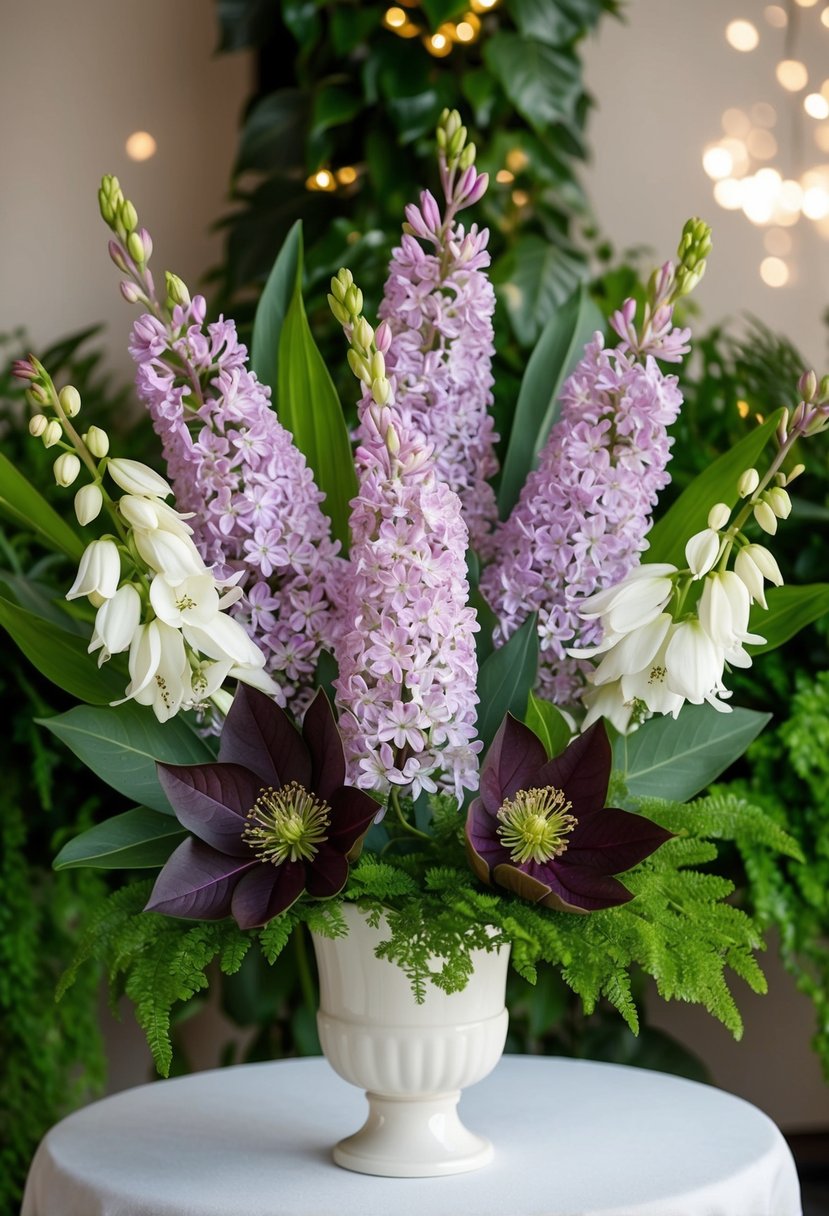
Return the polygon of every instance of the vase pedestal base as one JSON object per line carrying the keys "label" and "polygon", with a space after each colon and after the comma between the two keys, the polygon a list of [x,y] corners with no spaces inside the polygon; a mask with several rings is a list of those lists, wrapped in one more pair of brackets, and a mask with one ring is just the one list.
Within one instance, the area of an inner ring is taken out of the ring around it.
{"label": "vase pedestal base", "polygon": [[488,1164],[493,1158],[493,1147],[489,1141],[468,1131],[458,1118],[457,1107],[460,1091],[425,1097],[391,1097],[367,1092],[369,1115],[363,1127],[353,1135],[339,1142],[332,1152],[337,1165],[355,1172],[386,1177],[421,1177],[440,1176],[471,1171]]}

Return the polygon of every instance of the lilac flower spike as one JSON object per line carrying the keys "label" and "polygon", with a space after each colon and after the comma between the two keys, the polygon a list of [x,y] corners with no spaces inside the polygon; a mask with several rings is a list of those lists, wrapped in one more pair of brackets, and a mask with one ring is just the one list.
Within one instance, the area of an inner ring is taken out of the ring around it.
{"label": "lilac flower spike", "polygon": [[418,430],[433,449],[436,475],[459,495],[473,546],[483,553],[488,553],[497,512],[494,494],[488,481],[499,469],[493,448],[497,440],[488,408],[492,403],[492,377],[494,292],[485,271],[491,261],[486,248],[489,233],[472,225],[468,230],[456,220],[457,212],[480,200],[488,185],[487,174],[478,174],[474,165],[474,145],[466,143],[466,133],[456,112],[444,114],[438,129],[440,171],[445,202],[444,213],[429,190],[421,194],[419,206],[407,205],[404,234],[393,254],[379,315],[390,325],[392,338],[385,362],[396,381],[396,410],[406,430]]}
{"label": "lilac flower spike", "polygon": [[352,778],[361,787],[385,791],[392,785],[407,787],[415,798],[422,790],[453,789],[460,798],[463,789],[477,787],[476,696],[475,612],[467,606],[466,553],[467,533],[458,496],[436,476],[431,449],[396,408],[394,381],[386,376],[384,357],[391,335],[385,323],[375,332],[360,314],[362,298],[347,270],[332,281],[331,308],[350,340],[349,363],[366,388],[359,406],[360,442],[356,455],[360,491],[352,503],[350,561],[345,589],[344,633],[335,652],[340,669],[336,685],[341,729]]}
{"label": "lilac flower spike", "polygon": [[537,612],[540,643],[539,688],[543,696],[563,706],[578,702],[590,664],[567,654],[570,647],[592,647],[601,641],[601,624],[581,618],[579,607],[584,598],[621,581],[640,562],[658,493],[671,480],[666,470],[672,441],[666,433],[683,403],[676,376],[663,373],[656,359],[677,362],[688,349],[688,331],[672,327],[673,302],[700,278],[705,263],[697,255],[711,247],[704,224],[690,245],[680,244],[682,260],[676,268],[669,262],[655,273],[641,326],[636,330],[636,303],[629,299],[611,321],[623,342],[615,349],[606,349],[602,333],[596,333],[561,393],[561,413],[512,513],[496,534],[495,559],[482,576],[480,588],[498,617],[496,644],[504,643],[532,611]]}

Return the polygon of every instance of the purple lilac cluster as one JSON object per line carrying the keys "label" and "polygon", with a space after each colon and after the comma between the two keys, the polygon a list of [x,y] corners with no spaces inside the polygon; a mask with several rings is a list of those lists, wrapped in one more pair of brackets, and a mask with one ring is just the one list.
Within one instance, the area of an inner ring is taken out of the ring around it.
{"label": "purple lilac cluster", "polygon": [[488,553],[497,512],[494,493],[488,481],[499,469],[493,446],[498,441],[488,409],[493,402],[491,361],[494,353],[493,315],[496,297],[484,269],[489,265],[488,230],[473,225],[467,230],[454,219],[457,211],[481,199],[487,185],[486,175],[477,174],[472,164],[464,172],[453,171],[441,158],[441,174],[447,204],[443,214],[429,190],[421,193],[420,204],[406,207],[407,230],[393,253],[379,315],[387,321],[393,334],[386,365],[396,381],[396,409],[406,428],[418,430],[434,450],[437,476],[459,495],[472,544],[481,554]]}
{"label": "purple lilac cluster", "polygon": [[477,788],[476,689],[475,612],[467,606],[466,550],[469,539],[458,496],[437,476],[431,451],[395,408],[393,382],[385,378],[383,358],[391,336],[387,325],[380,325],[375,336],[361,318],[346,328],[354,353],[359,334],[370,336],[364,348],[356,352],[370,368],[360,408],[360,441],[356,454],[360,491],[352,503],[350,560],[345,591],[345,629],[337,650],[339,720],[353,781],[361,787],[386,791],[390,785],[408,788],[412,795],[449,788],[460,798],[464,788]]}
{"label": "purple lilac cluster", "polygon": [[629,301],[611,321],[624,340],[615,350],[605,349],[603,336],[597,332],[562,391],[560,415],[512,513],[496,534],[496,557],[481,579],[482,591],[498,617],[496,643],[503,644],[529,614],[537,611],[540,647],[539,692],[560,706],[578,702],[590,664],[567,656],[568,648],[599,643],[601,627],[578,616],[581,599],[620,581],[640,561],[658,492],[671,480],[666,470],[672,442],[666,430],[678,415],[682,400],[676,377],[662,372],[654,356],[676,363],[687,350],[688,330],[671,329],[671,306],[659,314],[656,330],[646,324],[638,335],[634,325],[634,306]]}
{"label": "purple lilac cluster", "polygon": [[212,563],[219,579],[241,571],[244,595],[233,612],[267,656],[267,669],[282,687],[286,702],[301,710],[310,693],[316,662],[321,648],[333,649],[337,631],[335,588],[343,566],[320,505],[323,497],[304,458],[270,406],[270,392],[246,366],[247,352],[229,319],[205,324],[206,304],[201,296],[174,306],[169,323],[147,313],[135,321],[129,350],[137,365],[137,391],[152,416],[180,511],[192,514],[193,538],[205,562]]}

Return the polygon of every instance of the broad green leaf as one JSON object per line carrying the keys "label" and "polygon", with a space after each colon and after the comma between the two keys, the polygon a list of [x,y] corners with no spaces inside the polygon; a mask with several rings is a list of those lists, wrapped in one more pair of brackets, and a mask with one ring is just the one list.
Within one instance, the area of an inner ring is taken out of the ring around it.
{"label": "broad green leaf", "polygon": [[768,588],[766,595],[768,611],[755,604],[752,610],[749,630],[766,638],[766,642],[761,645],[745,647],[754,656],[777,648],[805,627],[829,612],[829,583],[797,585]]}
{"label": "broad green leaf", "polygon": [[160,724],[149,708],[129,702],[121,706],[102,708],[79,706],[59,715],[38,721],[70,748],[73,753],[105,782],[126,796],[142,803],[153,810],[170,815],[172,810],[157,778],[156,761],[185,765],[209,762],[215,758],[205,742],[182,717],[178,716]]}
{"label": "broad green leaf", "polygon": [[509,251],[497,260],[493,267],[492,278],[499,299],[503,301],[516,337],[522,346],[531,347],[537,342],[543,328],[586,277],[586,266],[580,254],[571,248],[552,243],[535,234],[530,234],[520,238]]}
{"label": "broad green leaf", "polygon": [[510,0],[510,14],[522,35],[556,47],[571,42],[591,28],[606,9],[603,0]]}
{"label": "broad green leaf", "polygon": [[510,712],[520,720],[524,719],[528,697],[536,678],[538,658],[537,616],[533,613],[512,636],[506,644],[492,653],[480,667],[477,688],[479,699],[477,730],[485,748],[489,746],[506,713]]}
{"label": "broad green leaf", "polygon": [[582,354],[585,346],[596,330],[603,330],[602,314],[590,298],[585,286],[581,285],[547,323],[527,363],[518,398],[499,489],[499,512],[505,519],[513,507],[559,412],[558,398],[563,384]]}
{"label": "broad green leaf", "polygon": [[543,743],[550,758],[556,757],[566,748],[572,736],[572,730],[563,714],[553,703],[537,697],[530,692],[525,722]]}
{"label": "broad green leaf", "polygon": [[284,167],[304,162],[306,133],[310,110],[310,95],[297,89],[282,89],[268,95],[255,105],[246,119],[241,134],[234,173],[239,174],[245,171],[284,171]]}
{"label": "broad green leaf", "polygon": [[87,653],[88,641],[21,607],[4,597],[0,597],[0,624],[9,634],[32,665],[50,681],[71,695],[92,705],[104,705],[123,696],[128,677],[109,665],[98,668],[94,657]]}
{"label": "broad green leaf", "polygon": [[484,45],[484,61],[516,109],[536,131],[542,134],[558,123],[574,129],[579,100],[582,94],[581,67],[576,56],[513,32],[502,31],[487,39]]}
{"label": "broad green leaf", "polygon": [[750,432],[693,480],[662,518],[655,523],[648,536],[649,547],[643,558],[648,562],[669,562],[680,568],[685,567],[684,546],[690,537],[707,526],[707,517],[712,506],[719,501],[733,507],[738,499],[737,483],[740,476],[746,469],[755,466],[780,422],[783,412],[779,409],[761,425]]}
{"label": "broad green leaf", "polygon": [[251,347],[251,367],[261,382],[271,388],[273,404],[277,407],[278,363],[280,337],[296,284],[302,256],[302,220],[297,220],[290,230],[274,263],[256,310],[253,327]]}
{"label": "broad green leaf", "polygon": [[465,11],[468,7],[466,0],[422,0],[421,6],[429,21],[431,29],[435,30],[443,23]]}
{"label": "broad green leaf", "polygon": [[313,135],[352,121],[364,106],[363,98],[356,92],[338,83],[329,83],[322,86],[316,94],[313,100],[311,130]]}
{"label": "broad green leaf", "polygon": [[184,839],[186,832],[179,823],[168,814],[163,814],[145,807],[138,807],[129,810],[89,829],[71,840],[60,851],[52,863],[55,870],[84,867],[104,869],[133,869],[157,867],[163,865],[176,845]]}
{"label": "broad green leaf", "polygon": [[281,422],[292,434],[297,447],[303,452],[314,475],[317,486],[326,495],[322,508],[332,521],[332,532],[346,551],[349,540],[349,503],[357,494],[357,485],[352,451],[344,416],[333,382],[308,325],[301,290],[302,252],[300,243],[297,272],[291,302],[280,334],[278,376],[278,411]]}
{"label": "broad green leaf", "polygon": [[56,549],[76,561],[80,559],[84,549],[84,542],[31,484],[28,480],[6,456],[0,452],[0,507],[14,522],[27,531],[34,533],[51,548]]}
{"label": "broad green leaf", "polygon": [[684,705],[676,721],[668,715],[650,718],[634,734],[617,738],[614,750],[614,766],[622,772],[628,791],[634,797],[654,797],[685,802],[701,791],[742,755],[772,716],[739,707],[726,715],[706,705]]}
{"label": "broad green leaf", "polygon": [[71,614],[71,608],[54,587],[40,581],[34,571],[29,575],[21,576],[2,571],[0,575],[0,593],[27,611],[60,629],[75,633],[88,644],[91,628],[87,621],[77,619]]}

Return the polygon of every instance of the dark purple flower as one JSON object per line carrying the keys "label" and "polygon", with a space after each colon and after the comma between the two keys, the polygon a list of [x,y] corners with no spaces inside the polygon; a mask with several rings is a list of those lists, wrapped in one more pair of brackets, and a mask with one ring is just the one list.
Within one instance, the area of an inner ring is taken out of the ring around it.
{"label": "dark purple flower", "polygon": [[345,785],[345,762],[341,740],[328,699],[319,691],[306,714],[300,735],[287,715],[269,697],[246,685],[239,686],[221,735],[218,762],[192,766],[158,765],[159,779],[181,823],[195,834],[176,848],[159,875],[146,909],[184,918],[216,920],[231,914],[242,929],[261,926],[291,906],[303,893],[323,899],[340,893],[347,880],[349,866],[378,811],[378,804],[363,791]]}
{"label": "dark purple flower", "polygon": [[613,875],[641,862],[672,835],[642,815],[605,807],[612,755],[603,723],[599,722],[577,738],[557,757],[549,761],[542,743],[530,729],[508,714],[498,731],[482,767],[480,795],[470,806],[466,827],[467,847],[471,866],[481,882],[499,884],[525,899],[561,911],[589,912],[629,901],[633,896]]}

